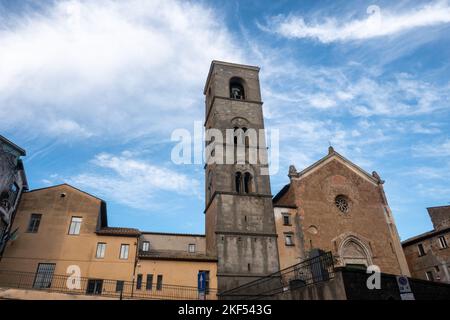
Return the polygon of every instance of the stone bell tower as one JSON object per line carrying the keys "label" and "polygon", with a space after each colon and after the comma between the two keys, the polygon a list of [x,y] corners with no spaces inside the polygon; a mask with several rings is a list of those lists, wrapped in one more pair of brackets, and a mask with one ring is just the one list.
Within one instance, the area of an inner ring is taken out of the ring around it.
{"label": "stone bell tower", "polygon": [[[206,159],[216,159],[205,164],[205,208],[207,253],[218,257],[218,286],[219,292],[232,288],[279,270],[279,261],[269,176],[267,170],[267,155],[263,132],[264,126],[258,67],[216,61],[212,61],[204,91],[206,108],[205,127],[207,134],[212,131],[222,133],[223,139],[216,137],[207,140]],[[237,157],[238,149],[245,150],[244,159]],[[257,162],[248,155],[252,152],[258,153]],[[257,145],[251,135],[256,132]],[[228,157],[231,150],[233,157]],[[239,146],[238,141],[244,142]],[[252,137],[252,143],[248,142]]]}

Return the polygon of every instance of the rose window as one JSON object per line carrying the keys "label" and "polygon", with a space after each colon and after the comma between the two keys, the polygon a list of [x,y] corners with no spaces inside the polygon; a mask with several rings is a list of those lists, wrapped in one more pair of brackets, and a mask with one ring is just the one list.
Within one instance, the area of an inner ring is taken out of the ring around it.
{"label": "rose window", "polygon": [[346,213],[349,211],[349,204],[347,198],[344,196],[340,195],[336,197],[335,202],[336,207],[341,211],[341,212]]}

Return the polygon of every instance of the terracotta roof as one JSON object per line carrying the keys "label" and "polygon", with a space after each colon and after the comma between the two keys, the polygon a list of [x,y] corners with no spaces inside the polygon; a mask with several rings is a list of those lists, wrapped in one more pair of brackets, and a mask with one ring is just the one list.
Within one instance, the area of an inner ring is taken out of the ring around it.
{"label": "terracotta roof", "polygon": [[174,233],[162,232],[158,232],[142,231],[142,234],[160,235],[177,236],[183,236],[200,237],[205,237],[205,234],[197,234],[179,233]]}
{"label": "terracotta roof", "polygon": [[145,252],[141,250],[139,253],[139,258],[148,259],[172,260],[185,260],[208,261],[217,261],[217,257],[207,255],[203,253],[190,253],[185,251],[169,250],[151,250]]}
{"label": "terracotta roof", "polygon": [[137,229],[132,228],[112,227],[104,227],[97,231],[96,233],[100,235],[120,236],[124,236],[135,237],[139,236],[142,233]]}
{"label": "terracotta roof", "polygon": [[438,230],[434,230],[423,233],[413,237],[407,239],[401,243],[403,247],[404,246],[407,246],[435,236],[449,232],[450,232],[450,228],[444,228],[446,229]]}

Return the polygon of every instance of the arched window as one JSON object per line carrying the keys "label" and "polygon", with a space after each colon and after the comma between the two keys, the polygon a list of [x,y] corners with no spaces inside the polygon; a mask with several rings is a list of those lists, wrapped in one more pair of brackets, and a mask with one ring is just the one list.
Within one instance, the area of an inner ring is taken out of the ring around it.
{"label": "arched window", "polygon": [[241,172],[236,172],[235,177],[235,188],[237,193],[240,193],[241,191],[241,184],[242,176]]}
{"label": "arched window", "polygon": [[234,144],[237,145],[238,143],[238,137],[243,143],[245,138],[246,147],[247,146],[248,140],[248,136],[246,135],[247,129],[246,127],[241,128],[237,127],[234,127]]}
{"label": "arched window", "polygon": [[210,200],[212,195],[212,172],[210,171],[208,172],[207,181],[207,199]]}
{"label": "arched window", "polygon": [[244,192],[246,193],[250,193],[251,191],[252,176],[251,175],[249,172],[246,172],[244,175]]}
{"label": "arched window", "polygon": [[354,236],[349,236],[341,243],[339,253],[340,256],[344,265],[352,267],[362,267],[366,268],[368,266],[372,264],[372,259],[369,247],[365,245],[362,241]]}
{"label": "arched window", "polygon": [[234,137],[234,145],[237,145],[238,139],[238,133],[239,127],[234,127],[234,135],[233,133]]}
{"label": "arched window", "polygon": [[243,84],[243,80],[239,78],[235,77],[231,79],[230,80],[229,86],[230,88],[230,98],[240,100],[245,100],[245,93]]}

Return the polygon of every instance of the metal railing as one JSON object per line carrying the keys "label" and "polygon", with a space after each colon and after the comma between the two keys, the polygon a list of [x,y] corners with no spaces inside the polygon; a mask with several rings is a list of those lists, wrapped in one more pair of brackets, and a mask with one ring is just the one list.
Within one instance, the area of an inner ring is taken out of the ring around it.
{"label": "metal railing", "polygon": [[[200,297],[197,287],[160,284],[153,283],[148,285],[143,281],[139,287],[136,282],[106,279],[78,277],[65,275],[43,274],[38,274],[30,272],[6,271],[0,271],[0,288],[10,288],[32,290],[79,295],[89,295],[103,297],[122,299],[150,299],[185,300],[198,300]],[[203,299],[211,300],[216,299],[217,289],[208,289]]]}
{"label": "metal railing", "polygon": [[332,252],[326,252],[274,273],[229,290],[218,293],[218,298],[233,299],[269,299],[274,296],[289,291],[301,288],[316,283],[327,281],[333,278],[335,274],[334,269],[334,262]]}

